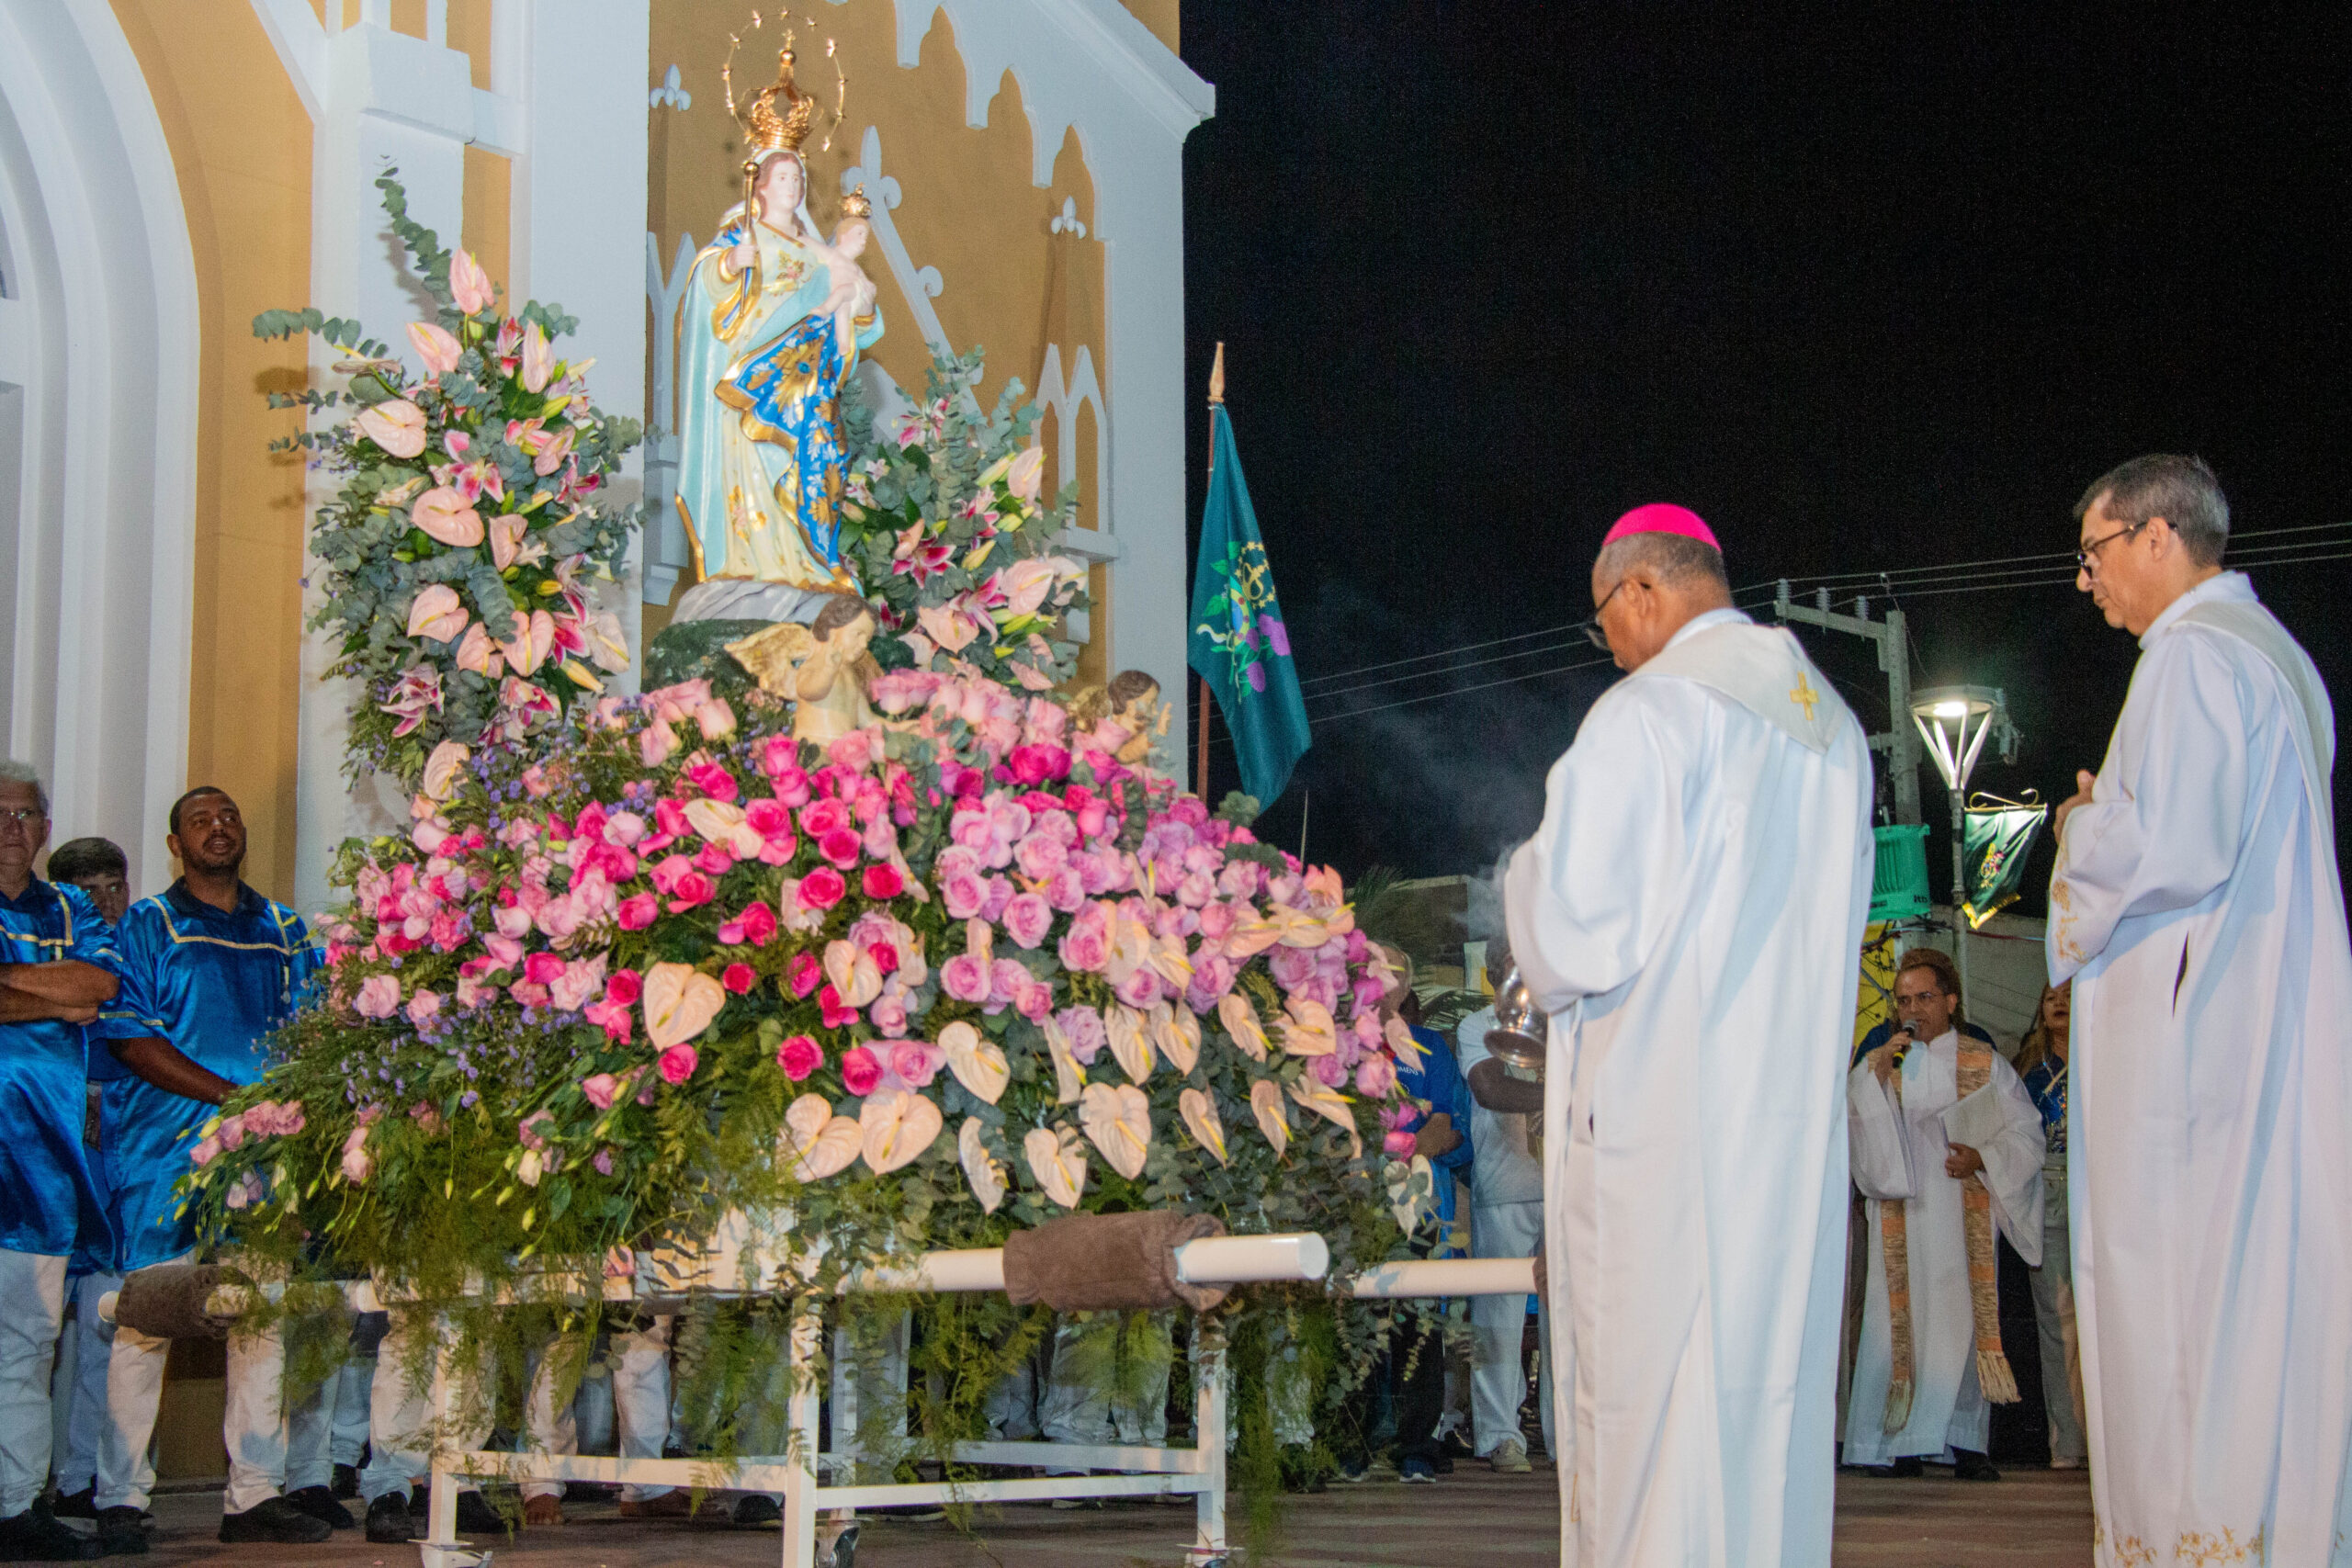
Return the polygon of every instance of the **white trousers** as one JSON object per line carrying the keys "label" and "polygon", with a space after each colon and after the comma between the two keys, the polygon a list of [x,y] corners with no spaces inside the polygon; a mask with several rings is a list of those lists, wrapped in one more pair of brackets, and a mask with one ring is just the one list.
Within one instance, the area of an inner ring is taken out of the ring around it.
{"label": "white trousers", "polygon": [[62,1317],[67,1258],[0,1250],[0,1517],[14,1517],[28,1509],[48,1481],[52,1446],[51,1377]]}
{"label": "white trousers", "polygon": [[[330,1419],[323,1387],[312,1390],[290,1409],[284,1408],[284,1345],[275,1328],[258,1333],[231,1333],[227,1342],[223,1436],[230,1468],[223,1513],[243,1513],[288,1490],[323,1483],[332,1472],[328,1451]],[[171,1341],[119,1325],[115,1331],[107,1377],[107,1421],[98,1445],[95,1503],[97,1507],[148,1506],[154,1478],[150,1451]],[[192,1261],[192,1253],[173,1261]]]}
{"label": "white trousers", "polygon": [[[1504,1440],[1521,1438],[1520,1410],[1527,1393],[1522,1351],[1527,1297],[1517,1293],[1472,1297],[1470,1311],[1473,1332],[1473,1426],[1476,1450],[1481,1457],[1490,1455]],[[1482,1258],[1521,1258],[1532,1256],[1543,1238],[1543,1205],[1541,1200],[1472,1208],[1473,1256]],[[1550,1333],[1546,1312],[1539,1334],[1539,1405],[1546,1451],[1557,1456],[1555,1441]]]}
{"label": "white trousers", "polygon": [[[660,1458],[670,1423],[670,1371],[667,1358],[674,1317],[660,1315],[643,1328],[613,1334],[612,1395],[619,1456],[625,1459]],[[557,1401],[555,1389],[562,1370],[542,1353],[534,1368],[526,1414],[526,1451],[575,1455],[579,1450],[579,1430],[572,1400]],[[626,1484],[619,1490],[622,1501],[648,1502],[675,1489],[670,1486]],[[563,1495],[561,1482],[528,1480],[521,1487],[524,1497]]]}
{"label": "white trousers", "polygon": [[71,1282],[74,1317],[71,1326],[62,1333],[58,1354],[58,1373],[52,1381],[53,1432],[57,1438],[55,1469],[58,1489],[62,1495],[74,1494],[94,1485],[99,1443],[107,1424],[107,1381],[115,1325],[98,1314],[98,1303],[103,1294],[121,1289],[120,1275],[91,1273]]}
{"label": "white trousers", "polygon": [[[432,1402],[432,1368],[429,1359],[421,1367],[422,1380],[411,1377],[416,1320],[395,1314],[379,1348],[370,1383],[370,1460],[359,1477],[359,1493],[368,1504],[394,1492],[403,1492],[429,1477],[435,1423]],[[480,1450],[488,1439],[492,1421],[486,1379],[474,1378],[471,1388],[462,1391],[447,1438],[463,1451]],[[461,1370],[452,1367],[451,1376],[462,1378]]]}
{"label": "white trousers", "polygon": [[[1172,1354],[1164,1326],[1148,1320],[1130,1330],[1117,1314],[1104,1314],[1083,1325],[1066,1316],[1057,1321],[1051,1365],[1040,1400],[1039,1423],[1046,1441],[1091,1445],[1164,1445],[1167,1433],[1166,1408]],[[1132,1402],[1089,1373],[1100,1372],[1115,1351],[1104,1337],[1119,1331],[1131,1336],[1124,1353],[1154,1356],[1158,1364]]]}

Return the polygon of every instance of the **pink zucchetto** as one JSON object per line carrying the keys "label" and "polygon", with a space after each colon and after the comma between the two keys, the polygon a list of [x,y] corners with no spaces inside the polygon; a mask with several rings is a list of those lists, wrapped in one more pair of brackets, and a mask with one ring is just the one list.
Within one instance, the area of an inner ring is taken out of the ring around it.
{"label": "pink zucchetto", "polygon": [[1720,552],[1722,547],[1706,523],[1690,509],[1669,503],[1651,503],[1635,508],[1620,517],[1603,538],[1602,548],[1628,536],[1644,533],[1668,533],[1693,538]]}

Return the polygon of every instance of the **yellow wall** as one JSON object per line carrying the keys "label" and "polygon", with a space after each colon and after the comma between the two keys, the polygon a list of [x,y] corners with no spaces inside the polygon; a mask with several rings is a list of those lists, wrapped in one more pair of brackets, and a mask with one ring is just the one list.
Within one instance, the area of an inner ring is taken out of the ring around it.
{"label": "yellow wall", "polygon": [[[299,465],[267,453],[268,443],[300,429],[295,413],[267,410],[264,392],[299,389],[304,374],[305,344],[254,340],[249,323],[258,311],[306,303],[310,264],[311,122],[249,6],[188,6],[183,0],[115,0],[114,9],[140,64],[169,143],[188,225],[202,315],[188,779],[221,786],[240,801],[250,830],[247,879],[268,895],[292,894],[300,627],[302,478]],[[156,822],[111,829],[160,843],[165,827]]]}
{"label": "yellow wall", "polygon": [[1179,52],[1179,20],[1180,0],[1121,0],[1125,8],[1145,24],[1171,52]]}
{"label": "yellow wall", "polygon": [[[984,128],[966,124],[967,71],[944,12],[934,15],[915,69],[898,65],[891,0],[853,0],[820,13],[848,82],[848,117],[827,150],[820,130],[804,150],[811,173],[811,215],[830,232],[838,217],[839,172],[855,163],[864,126],[879,128],[883,172],[899,182],[904,198],[891,215],[915,266],[937,266],[945,285],[933,305],[953,346],[987,349],[987,376],[978,392],[984,406],[1014,377],[1034,393],[1047,344],[1058,344],[1067,376],[1085,345],[1101,378],[1106,373],[1102,247],[1095,236],[1095,184],[1074,130],[1057,144],[1048,187],[1033,185],[1034,131],[1011,73],[996,83]],[[741,14],[693,0],[652,0],[650,76],[675,63],[693,101],[690,109],[654,108],[650,128],[648,218],[666,266],[683,233],[707,243],[721,213],[740,197],[741,130],[726,113],[719,70]],[[873,356],[910,393],[920,397],[931,354],[878,246],[865,258],[879,290],[887,330]],[[772,23],[738,52],[739,103],[771,80],[779,38]],[[799,39],[799,83],[831,105],[838,88],[820,38]],[[1091,412],[1080,454],[1080,526],[1095,525]],[[1091,664],[1081,655],[1081,676],[1101,680],[1099,648],[1107,646],[1109,606],[1097,600]],[[1159,31],[1152,14],[1163,11],[1172,48],[1175,0],[1136,0],[1132,7]],[[1066,199],[1072,200],[1086,237],[1049,230]],[[648,633],[666,617],[649,605]],[[1098,597],[1107,573],[1094,572]]]}

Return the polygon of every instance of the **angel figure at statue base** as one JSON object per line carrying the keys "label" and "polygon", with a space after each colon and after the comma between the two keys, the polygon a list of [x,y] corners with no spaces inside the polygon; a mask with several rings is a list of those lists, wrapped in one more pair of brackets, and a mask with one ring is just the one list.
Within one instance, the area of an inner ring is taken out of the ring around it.
{"label": "angel figure at statue base", "polygon": [[1122,671],[1104,687],[1090,687],[1078,694],[1071,703],[1071,716],[1089,745],[1127,768],[1142,768],[1150,760],[1159,742],[1166,738],[1171,716],[1162,701],[1159,682],[1144,671]]}
{"label": "angel figure at statue base", "polygon": [[868,650],[877,626],[869,605],[853,595],[835,595],[819,610],[810,625],[783,621],[726,646],[728,652],[758,679],[761,690],[793,702],[793,739],[826,748],[844,734],[876,725],[879,719],[866,699],[866,687],[882,672]]}

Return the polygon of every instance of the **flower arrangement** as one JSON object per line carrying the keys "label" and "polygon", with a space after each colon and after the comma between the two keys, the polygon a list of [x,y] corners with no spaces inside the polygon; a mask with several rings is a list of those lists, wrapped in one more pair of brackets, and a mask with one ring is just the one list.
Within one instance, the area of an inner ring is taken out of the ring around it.
{"label": "flower arrangement", "polygon": [[[967,390],[981,373],[978,349],[959,358],[942,356],[931,367],[924,401],[875,437],[850,469],[842,502],[844,552],[888,623],[884,661],[984,676],[1027,692],[1045,692],[1069,678],[1078,648],[1061,636],[1063,616],[1085,606],[1086,565],[1053,548],[1075,513],[1076,488],[1065,486],[1051,504],[1041,500],[1045,452],[1031,439],[1038,412],[1017,380],[1008,383],[992,411],[983,414]],[[845,389],[843,418],[854,432],[875,428],[853,380]]]}
{"label": "flower arrangement", "polygon": [[327,993],[291,1025],[286,1060],[230,1104],[196,1149],[198,1195],[254,1247],[302,1245],[419,1282],[502,1273],[528,1259],[592,1268],[669,1235],[705,1235],[729,1209],[791,1210],[797,1242],[844,1267],[901,1248],[984,1245],[1064,1211],[1176,1206],[1218,1213],[1235,1230],[1321,1228],[1351,1268],[1383,1257],[1397,1235],[1386,1204],[1408,1168],[1416,1109],[1397,1097],[1395,1060],[1414,1043],[1377,1005],[1391,977],[1351,919],[1334,873],[1308,868],[1113,755],[1125,732],[1076,728],[1063,702],[973,676],[910,669],[885,673],[870,694],[885,721],[818,750],[790,738],[782,706],[754,697],[740,711],[698,682],[594,704],[531,750],[442,741],[421,772],[408,836],[345,847],[354,907],[330,925]]}
{"label": "flower arrangement", "polygon": [[530,303],[510,317],[500,310],[494,287],[470,254],[441,248],[435,234],[408,218],[403,189],[390,173],[376,181],[421,284],[440,307],[432,320],[411,322],[406,335],[424,373],[417,378],[356,323],[310,310],[265,311],[254,320],[255,335],[278,339],[311,331],[345,352],[346,389],[271,396],[272,406],[300,406],[334,421],[279,442],[344,480],[334,500],[319,507],[310,545],[325,576],[311,626],[335,633],[339,656],[329,672],[356,682],[346,770],[355,776],[382,770],[412,786],[437,745],[547,733],[572,705],[603,690],[599,673],[627,670],[630,658],[618,616],[594,604],[595,583],[612,579],[638,515],[600,503],[606,482],[640,433],[636,422],[597,412],[583,379],[593,361],[565,361],[553,345],[577,324],[557,308]]}

